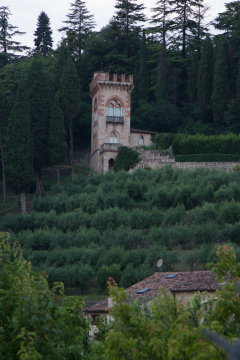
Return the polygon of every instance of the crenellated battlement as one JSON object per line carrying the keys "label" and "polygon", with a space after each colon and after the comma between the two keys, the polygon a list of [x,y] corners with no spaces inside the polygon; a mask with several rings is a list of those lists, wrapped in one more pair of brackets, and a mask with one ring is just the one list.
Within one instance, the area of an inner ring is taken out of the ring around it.
{"label": "crenellated battlement", "polygon": [[118,74],[112,74],[111,76],[109,72],[98,71],[100,72],[94,72],[94,77],[90,84],[90,96],[93,97],[96,91],[96,85],[103,86],[122,86],[127,87],[128,92],[133,90],[133,75],[129,75],[127,78],[125,74],[121,74],[119,77]]}

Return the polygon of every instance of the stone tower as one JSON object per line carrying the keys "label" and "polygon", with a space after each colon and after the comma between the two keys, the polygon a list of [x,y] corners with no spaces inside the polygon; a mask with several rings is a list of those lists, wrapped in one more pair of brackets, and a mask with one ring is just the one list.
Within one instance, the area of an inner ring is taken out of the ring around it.
{"label": "stone tower", "polygon": [[94,73],[94,77],[90,85],[90,95],[92,99],[92,120],[91,143],[91,168],[96,172],[105,172],[112,169],[117,155],[119,146],[130,146],[130,122],[131,100],[131,92],[133,89],[133,77],[131,74],[127,79],[123,73],[119,79],[116,73],[112,76],[107,72],[100,71]]}

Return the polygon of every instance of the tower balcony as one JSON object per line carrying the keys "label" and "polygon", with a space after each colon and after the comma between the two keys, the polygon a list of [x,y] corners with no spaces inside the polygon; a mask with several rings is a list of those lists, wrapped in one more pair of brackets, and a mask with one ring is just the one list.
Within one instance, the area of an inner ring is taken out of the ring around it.
{"label": "tower balcony", "polygon": [[114,116],[107,116],[106,122],[108,123],[112,123],[117,124],[115,123],[123,124],[124,122],[124,117]]}
{"label": "tower balcony", "polygon": [[106,151],[117,152],[118,152],[120,146],[121,148],[122,144],[118,143],[103,143],[100,147],[100,153],[102,153]]}

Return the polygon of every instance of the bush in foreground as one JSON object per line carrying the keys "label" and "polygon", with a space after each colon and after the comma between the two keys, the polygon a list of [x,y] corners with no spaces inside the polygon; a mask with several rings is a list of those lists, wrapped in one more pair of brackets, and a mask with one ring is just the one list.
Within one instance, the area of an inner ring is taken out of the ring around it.
{"label": "bush in foreground", "polygon": [[0,352],[2,360],[17,359],[31,360],[34,359],[46,359],[50,360],[65,359],[85,359],[88,350],[87,347],[88,325],[83,319],[81,312],[83,305],[80,301],[76,301],[70,312],[66,311],[62,305],[63,297],[63,283],[54,283],[53,290],[50,290],[48,285],[47,276],[44,272],[37,274],[32,271],[31,264],[22,258],[21,249],[16,241],[12,249],[9,244],[9,235],[3,232],[0,236],[0,281],[1,285],[0,300]]}

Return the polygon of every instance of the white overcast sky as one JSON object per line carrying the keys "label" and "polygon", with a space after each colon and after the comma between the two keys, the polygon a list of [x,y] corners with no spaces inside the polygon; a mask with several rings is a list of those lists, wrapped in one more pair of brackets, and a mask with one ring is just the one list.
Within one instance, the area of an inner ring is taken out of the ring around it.
{"label": "white overcast sky", "polygon": [[[75,0],[0,0],[0,6],[8,6],[12,14],[9,18],[9,23],[19,27],[18,31],[26,32],[26,34],[14,39],[21,42],[22,45],[26,45],[32,48],[34,45],[34,33],[36,29],[37,19],[42,10],[49,16],[51,28],[53,32],[54,49],[61,38],[62,34],[56,30],[63,25],[62,21],[66,20],[66,16],[69,12],[70,4],[75,2]],[[100,30],[104,26],[108,24],[115,11],[114,6],[116,2],[115,0],[86,0],[86,5],[91,14],[93,14],[96,22],[97,23],[96,30]],[[208,13],[208,21],[212,20],[221,12],[225,11],[225,3],[228,3],[232,0],[205,0],[205,3],[210,7],[210,11]],[[146,14],[151,17],[151,8],[155,6],[157,0],[139,0],[138,4],[143,2],[146,7]]]}

